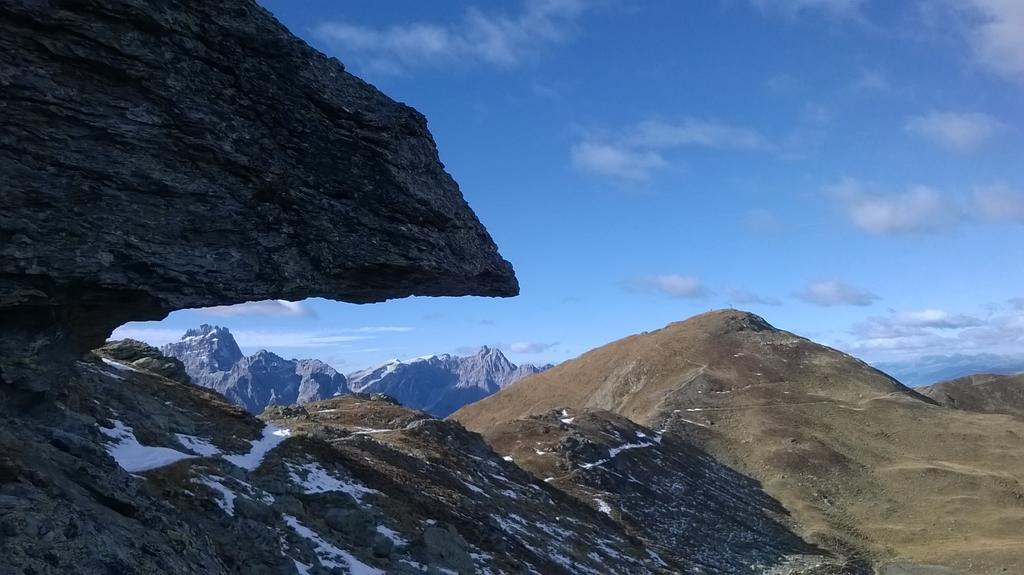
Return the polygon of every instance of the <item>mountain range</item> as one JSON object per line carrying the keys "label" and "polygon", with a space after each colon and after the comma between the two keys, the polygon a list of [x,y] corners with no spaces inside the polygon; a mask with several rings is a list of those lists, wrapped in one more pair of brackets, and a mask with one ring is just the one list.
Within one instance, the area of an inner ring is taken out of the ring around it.
{"label": "mountain range", "polygon": [[[613,474],[656,478],[673,458],[688,459],[682,445],[691,445],[755,481],[787,510],[787,523],[809,543],[878,566],[883,573],[1024,573],[1024,460],[1019,457],[1024,418],[950,408],[849,355],[776,328],[756,315],[727,309],[705,314],[602,346],[457,411],[451,416],[528,470],[567,491],[600,499],[614,518],[643,536],[665,541],[671,519],[681,516],[643,503],[656,480],[613,483],[565,468],[565,448],[556,435],[537,432],[537,419],[556,413],[573,424],[588,413],[609,413],[678,440],[679,444],[661,442],[655,451],[649,439],[629,440],[630,449],[597,443],[583,461],[592,468],[605,467]],[[973,386],[976,394],[990,393],[988,386]]]}
{"label": "mountain range", "polygon": [[526,376],[540,372],[552,366],[537,367],[530,364],[514,365],[497,349],[485,346],[470,356],[434,355],[405,362],[396,359],[383,364],[344,376],[322,361],[314,359],[286,359],[263,349],[246,357],[227,328],[205,324],[185,332],[180,341],[162,346],[162,353],[181,361],[194,384],[214,390],[251,413],[259,413],[271,405],[302,404],[325,399],[353,391],[370,394],[383,394],[393,397],[404,405],[442,417],[467,404],[492,394]]}
{"label": "mountain range", "polygon": [[463,406],[488,396],[527,376],[542,372],[552,366],[537,367],[531,364],[514,365],[497,349],[484,346],[476,354],[461,357],[448,354],[434,355],[405,362],[396,360],[348,375],[349,385],[355,391],[366,393],[382,393],[393,397],[404,405],[422,410],[437,416],[446,416]]}
{"label": "mountain range", "polygon": [[164,355],[179,359],[194,384],[216,391],[251,413],[259,413],[272,404],[296,404],[325,399],[350,392],[346,378],[328,365],[316,359],[285,359],[269,351],[261,350],[250,356],[245,357],[228,329],[204,324],[199,327],[186,331],[179,342],[167,344],[160,349]]}

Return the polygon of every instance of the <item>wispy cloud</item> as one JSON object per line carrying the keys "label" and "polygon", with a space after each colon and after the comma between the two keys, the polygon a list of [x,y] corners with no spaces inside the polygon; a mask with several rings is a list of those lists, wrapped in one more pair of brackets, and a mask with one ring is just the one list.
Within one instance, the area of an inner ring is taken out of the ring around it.
{"label": "wispy cloud", "polygon": [[933,112],[928,114],[911,117],[905,122],[905,130],[909,133],[922,138],[934,144],[951,151],[964,153],[976,150],[992,140],[1000,132],[1007,127],[991,116],[985,114],[972,112]]}
{"label": "wispy cloud", "polygon": [[929,308],[930,309],[899,311],[891,310],[889,315],[869,317],[866,321],[856,324],[853,329],[853,333],[863,339],[882,339],[901,338],[926,335],[935,330],[951,330],[984,325],[982,320],[968,315],[952,313],[941,309]]}
{"label": "wispy cloud", "polygon": [[1003,221],[1024,223],[1024,193],[1014,190],[1003,184],[993,184],[993,185],[977,188],[974,193],[974,202],[981,217],[993,221]]}
{"label": "wispy cloud", "polygon": [[938,232],[949,229],[960,222],[962,215],[952,200],[933,188],[925,186],[915,186],[902,193],[892,194],[880,194],[858,180],[848,178],[825,188],[828,195],[839,202],[847,218],[856,227],[871,234],[914,234]]}
{"label": "wispy cloud", "polygon": [[660,153],[650,150],[639,150],[624,146],[612,144],[585,141],[575,144],[571,149],[571,158],[572,164],[576,169],[602,176],[609,176],[623,180],[636,181],[648,180],[654,172],[666,166],[666,162]]}
{"label": "wispy cloud", "polygon": [[249,315],[270,316],[315,317],[315,312],[302,302],[292,302],[284,300],[266,300],[226,306],[219,306],[199,309],[198,312],[207,315],[223,317],[245,316]]}
{"label": "wispy cloud", "polygon": [[777,13],[789,18],[793,18],[805,14],[816,14],[838,19],[860,19],[862,15],[861,10],[865,0],[751,0],[752,4],[764,12]]}
{"label": "wispy cloud", "polygon": [[1024,4],[1018,0],[967,0],[958,6],[968,12],[967,16],[969,40],[976,60],[982,65],[1007,78],[1024,81]]}
{"label": "wispy cloud", "polygon": [[558,345],[558,342],[553,342],[549,343],[545,342],[516,342],[505,345],[496,346],[513,353],[524,354],[537,354],[545,352]]}
{"label": "wispy cloud", "polygon": [[983,318],[936,309],[901,311],[891,310],[887,316],[872,317],[854,325],[850,332],[852,340],[841,345],[844,349],[876,361],[900,361],[934,355],[940,349],[942,354],[1001,354],[1024,357],[1024,306],[1016,307],[1012,301],[1007,304],[996,306],[996,312]]}
{"label": "wispy cloud", "polygon": [[474,9],[467,11],[459,22],[450,23],[413,22],[375,28],[348,22],[323,22],[313,29],[314,36],[336,47],[347,56],[364,60],[370,68],[380,72],[400,72],[413,67],[470,62],[502,66],[514,66],[530,55],[545,47],[565,40],[577,19],[589,5],[583,0],[525,0],[517,13],[497,13]]}
{"label": "wispy cloud", "polygon": [[836,306],[869,306],[880,298],[870,291],[836,280],[822,280],[810,282],[802,291],[795,294],[799,299],[812,304],[825,307]]}
{"label": "wispy cloud", "polygon": [[651,275],[632,278],[625,283],[628,290],[662,294],[674,298],[699,298],[707,295],[707,290],[698,278],[678,275]]}
{"label": "wispy cloud", "polygon": [[656,172],[670,165],[665,156],[668,152],[688,148],[699,148],[717,150],[763,150],[772,148],[772,144],[757,131],[749,128],[731,125],[714,120],[695,118],[685,118],[678,121],[646,120],[628,127],[614,135],[589,135],[572,146],[570,151],[573,166],[583,171],[624,180],[647,180]]}
{"label": "wispy cloud", "polygon": [[[280,348],[317,348],[375,339],[381,334],[413,331],[412,327],[398,326],[365,326],[326,331],[300,330],[295,331],[277,330],[231,330],[232,334],[241,347],[252,349],[265,348],[269,349]],[[184,333],[184,329],[175,329],[135,326],[130,324],[116,329],[110,339],[120,339],[129,338],[139,340],[157,346],[179,341]]]}
{"label": "wispy cloud", "polygon": [[843,214],[853,226],[865,232],[880,235],[922,234],[944,232],[968,223],[978,224],[995,223],[1024,223],[1024,193],[1000,183],[976,187],[972,193],[956,197],[927,186],[914,186],[901,193],[881,193],[871,186],[855,179],[847,178],[826,187],[826,194],[837,203]]}

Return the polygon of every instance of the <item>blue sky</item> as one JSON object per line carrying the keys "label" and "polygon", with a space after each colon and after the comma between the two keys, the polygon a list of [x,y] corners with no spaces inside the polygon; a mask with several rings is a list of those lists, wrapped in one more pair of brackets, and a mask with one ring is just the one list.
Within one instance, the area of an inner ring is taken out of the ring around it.
{"label": "blue sky", "polygon": [[317,1],[262,0],[286,27],[389,95],[424,112],[446,166],[519,275],[523,293],[517,298],[414,298],[364,306],[316,300],[293,304],[273,302],[221,309],[178,311],[162,322],[132,323],[117,332],[162,344],[199,322],[219,323],[236,331],[246,352],[264,347],[290,357],[320,357],[346,372],[385,360],[497,345],[518,362],[562,361],[620,337],[728,305],[757,312],[776,325],[875,361],[910,361],[925,355],[986,352],[1024,357],[1024,36],[1024,4],[1018,0],[649,0],[530,0],[511,2]]}

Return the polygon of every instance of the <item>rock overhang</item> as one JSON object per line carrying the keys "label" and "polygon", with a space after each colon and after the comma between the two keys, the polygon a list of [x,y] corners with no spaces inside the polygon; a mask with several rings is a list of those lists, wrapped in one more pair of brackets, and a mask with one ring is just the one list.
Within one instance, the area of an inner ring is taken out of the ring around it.
{"label": "rock overhang", "polygon": [[25,362],[47,350],[81,350],[99,346],[116,325],[132,320],[162,319],[169,311],[266,299],[319,297],[362,304],[409,296],[513,296],[519,292],[516,276],[442,164],[424,117],[412,108],[396,102],[294,36],[254,1],[193,1],[185,11],[176,2],[133,0],[68,4],[54,0],[0,6],[0,95],[0,172],[6,174],[0,190],[0,330],[10,335],[0,346],[0,378],[24,379]]}

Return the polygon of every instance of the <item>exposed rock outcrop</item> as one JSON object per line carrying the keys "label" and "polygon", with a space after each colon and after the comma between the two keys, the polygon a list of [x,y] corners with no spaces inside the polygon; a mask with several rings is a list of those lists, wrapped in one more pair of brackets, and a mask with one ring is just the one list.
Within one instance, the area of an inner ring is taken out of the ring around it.
{"label": "exposed rock outcrop", "polygon": [[130,320],[161,318],[172,310],[274,298],[297,299],[316,296],[352,302],[369,302],[411,295],[514,295],[519,290],[510,264],[503,259],[440,162],[424,117],[408,106],[396,103],[293,35],[253,1],[116,0],[76,2],[0,2],[0,265],[0,379],[24,389],[45,390],[68,372],[73,354],[100,346],[115,326]]}

